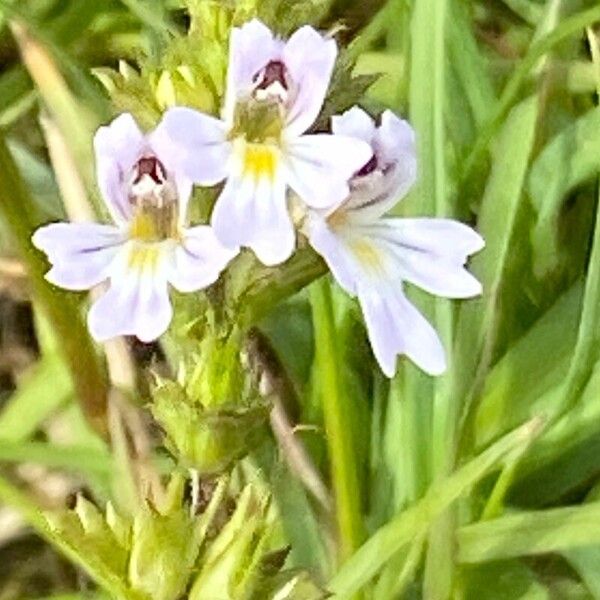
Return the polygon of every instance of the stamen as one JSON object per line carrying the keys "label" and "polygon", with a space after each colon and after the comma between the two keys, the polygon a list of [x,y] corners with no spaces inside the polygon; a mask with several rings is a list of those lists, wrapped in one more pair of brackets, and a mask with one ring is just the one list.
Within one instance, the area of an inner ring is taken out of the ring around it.
{"label": "stamen", "polygon": [[144,175],[148,175],[158,184],[164,183],[167,177],[166,169],[160,161],[154,156],[144,157],[140,158],[137,164],[137,175],[133,183],[138,184]]}
{"label": "stamen", "polygon": [[130,227],[130,237],[146,242],[155,242],[176,237],[178,233],[178,200],[176,186],[161,161],[153,155],[141,157],[132,169],[128,191],[129,201],[134,206],[134,212]]}
{"label": "stamen", "polygon": [[260,71],[253,78],[255,85],[252,96],[255,100],[262,101],[274,101],[282,106],[289,101],[290,83],[287,69],[281,61],[271,61]]}
{"label": "stamen", "polygon": [[258,84],[255,89],[261,89],[265,90],[275,83],[277,83],[282,86],[284,90],[288,89],[286,78],[286,74],[287,70],[284,64],[280,61],[270,61],[264,69],[255,75],[254,79]]}

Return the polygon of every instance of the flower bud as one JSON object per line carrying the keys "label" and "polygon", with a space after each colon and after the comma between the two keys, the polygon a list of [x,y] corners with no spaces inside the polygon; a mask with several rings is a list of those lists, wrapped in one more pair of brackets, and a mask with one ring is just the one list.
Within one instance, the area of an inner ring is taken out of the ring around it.
{"label": "flower bud", "polygon": [[166,500],[159,509],[147,504],[139,509],[134,518],[132,537],[132,547],[129,565],[129,580],[134,590],[141,592],[156,600],[176,600],[184,593],[198,554],[202,538],[200,530],[195,524],[195,518],[182,503],[183,482],[176,477],[171,480]]}
{"label": "flower bud", "polygon": [[227,469],[233,461],[242,457],[256,444],[261,435],[268,413],[267,407],[263,404],[256,406],[226,409],[204,409],[201,404],[191,402],[182,388],[172,382],[165,382],[155,391],[153,404],[151,408],[153,414],[166,433],[166,445],[183,465],[194,468],[203,476],[219,473]]}

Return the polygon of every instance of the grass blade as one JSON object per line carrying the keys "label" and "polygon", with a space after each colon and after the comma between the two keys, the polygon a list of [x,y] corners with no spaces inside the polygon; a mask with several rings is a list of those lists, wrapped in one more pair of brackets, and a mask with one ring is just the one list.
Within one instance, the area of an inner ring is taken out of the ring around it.
{"label": "grass blade", "polygon": [[505,559],[522,556],[548,553],[587,545],[600,544],[600,529],[589,525],[600,520],[600,503],[596,502],[574,507],[561,508],[539,511],[531,511],[465,526],[457,531],[458,553],[458,561],[465,563],[474,563]]}
{"label": "grass blade", "polygon": [[93,427],[102,434],[106,434],[106,407],[107,387],[104,371],[80,315],[79,308],[72,295],[52,287],[43,279],[47,266],[41,254],[34,250],[30,240],[35,227],[30,216],[34,210],[32,200],[24,183],[6,146],[4,139],[0,135],[0,217],[10,225],[14,240],[22,258],[27,266],[34,293],[47,317],[54,327],[61,344],[60,349],[69,367],[76,392],[83,406],[83,410]]}
{"label": "grass blade", "polygon": [[16,442],[26,439],[32,435],[43,421],[66,402],[74,392],[68,369],[60,356],[50,355],[41,359],[36,365],[27,380],[23,382],[11,396],[0,413],[0,440]]}
{"label": "grass blade", "polygon": [[480,455],[470,461],[450,476],[431,487],[424,498],[374,533],[342,567],[331,581],[327,588],[341,600],[348,598],[366,584],[394,554],[417,535],[468,489],[487,474],[511,453],[530,443],[540,432],[541,422],[536,418],[507,435]]}
{"label": "grass blade", "polygon": [[340,354],[337,346],[333,307],[330,284],[327,279],[323,278],[313,284],[311,291],[315,336],[315,367],[318,374],[317,383],[321,396],[331,468],[330,470],[335,497],[335,505],[340,541],[341,559],[349,557],[363,540],[364,532],[360,508],[360,493],[352,435],[352,429],[350,415],[351,406],[347,406],[348,396],[344,391],[341,374],[343,369],[339,363]]}

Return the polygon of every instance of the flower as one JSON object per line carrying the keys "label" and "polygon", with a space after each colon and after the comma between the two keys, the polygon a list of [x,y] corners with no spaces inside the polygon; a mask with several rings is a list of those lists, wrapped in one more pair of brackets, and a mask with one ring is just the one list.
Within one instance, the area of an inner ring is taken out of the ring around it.
{"label": "flower", "polygon": [[47,254],[53,268],[45,275],[47,280],[60,287],[71,290],[86,290],[106,280],[110,280],[110,287],[92,306],[88,316],[89,328],[93,337],[100,341],[120,335],[134,335],[144,342],[152,341],[165,332],[172,318],[172,309],[168,292],[168,283],[181,292],[189,292],[204,288],[216,281],[222,271],[238,251],[221,245],[208,225],[186,227],[186,213],[192,187],[191,182],[181,174],[176,159],[177,153],[170,139],[165,134],[162,122],[151,134],[143,135],[132,116],[126,113],[116,118],[109,126],[100,127],[94,138],[98,184],[114,224],[80,223],[53,223],[40,228],[33,234],[32,243]]}
{"label": "flower", "polygon": [[183,149],[181,160],[183,171],[195,183],[211,185],[227,180],[213,210],[211,223],[219,240],[227,246],[245,246],[251,248],[262,263],[269,266],[284,262],[295,250],[295,230],[288,210],[286,193],[288,186],[309,206],[322,209],[339,203],[349,194],[348,179],[371,155],[369,144],[348,136],[325,133],[305,134],[320,112],[328,87],[337,53],[335,40],[324,38],[310,26],[301,27],[285,42],[273,36],[272,32],[256,19],[239,28],[234,28],[231,35],[227,87],[222,120],[184,107],[174,107],[165,114],[164,121],[167,132]]}
{"label": "flower", "polygon": [[383,216],[412,186],[416,178],[416,156],[413,131],[409,124],[388,111],[382,114],[380,127],[361,109],[356,106],[341,116],[333,117],[332,128],[335,133],[357,136],[372,145],[372,157],[355,173],[350,182],[351,195],[338,207],[329,211],[310,211],[303,227],[312,247],[323,257],[340,286],[352,296],[357,296],[365,319],[368,334],[373,351],[384,373],[389,377],[394,376],[397,355],[405,354],[428,374],[440,375],[446,368],[444,349],[434,329],[405,296],[402,287],[404,281],[414,284],[430,293],[449,298],[466,298],[481,294],[481,285],[464,267],[467,257],[483,248],[484,240],[471,228],[454,220],[438,218],[392,218]]}

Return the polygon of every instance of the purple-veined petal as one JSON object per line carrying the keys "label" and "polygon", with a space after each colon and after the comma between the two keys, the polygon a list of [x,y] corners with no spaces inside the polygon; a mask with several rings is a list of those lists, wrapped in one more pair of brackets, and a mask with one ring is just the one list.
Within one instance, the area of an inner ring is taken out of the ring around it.
{"label": "purple-veined petal", "polygon": [[430,375],[440,375],[446,370],[445,352],[435,330],[421,314],[408,300],[400,289],[393,289],[389,286],[361,286],[358,296],[365,320],[368,334],[374,354],[385,375],[391,378],[395,375],[397,355],[405,354],[409,358],[419,367]]}
{"label": "purple-veined petal", "polygon": [[283,50],[282,55],[283,61],[289,72],[296,88],[296,96],[287,116],[287,128],[291,135],[301,135],[315,122],[323,105],[330,82],[333,69],[337,55],[337,46],[335,40],[325,38],[313,28],[307,25],[300,28],[290,37]]}
{"label": "purple-veined petal", "polygon": [[51,223],[37,229],[31,238],[34,246],[47,254],[51,262],[57,259],[83,253],[87,253],[99,249],[120,244],[125,238],[124,233],[118,228],[112,225],[92,223]]}
{"label": "purple-veined petal", "polygon": [[435,295],[451,298],[466,298],[481,295],[481,284],[463,266],[469,255],[480,250],[483,246],[483,239],[468,226],[449,219],[384,219],[379,222],[362,228],[364,235],[369,237],[382,248],[396,263],[399,275],[402,279],[410,282]]}
{"label": "purple-veined petal", "polygon": [[96,162],[97,182],[107,207],[116,223],[121,224],[129,220],[131,213],[124,178],[128,172],[133,166],[145,148],[145,139],[133,117],[130,113],[123,113],[112,121],[108,126],[103,126],[98,129],[94,137],[94,147]]}
{"label": "purple-veined petal", "polygon": [[222,181],[227,176],[229,159],[231,152],[231,145],[226,138],[226,125],[220,120],[192,109],[183,107],[173,107],[166,112],[161,123],[159,134],[159,144],[161,148],[169,146],[171,151],[170,163],[188,179],[198,184],[210,186]]}
{"label": "purple-veined petal", "polygon": [[417,160],[414,131],[407,121],[401,119],[389,111],[385,111],[381,118],[381,123],[374,133],[372,144],[378,163],[381,169],[355,181],[353,192],[345,206],[346,210],[351,211],[356,219],[366,222],[371,221],[385,214],[404,197],[415,183],[417,176]]}
{"label": "purple-veined petal", "polygon": [[232,119],[235,106],[237,100],[249,95],[252,90],[254,76],[271,61],[280,59],[283,46],[283,42],[275,37],[268,27],[256,18],[238,28],[233,28],[230,36],[229,47],[229,59],[226,92],[223,114],[225,120],[230,123]]}
{"label": "purple-veined petal", "polygon": [[120,335],[134,335],[143,342],[153,341],[165,332],[172,318],[172,308],[168,293],[165,264],[166,258],[158,245],[142,248],[131,244],[122,262],[119,273],[112,277],[109,289],[93,304],[88,315],[88,326],[93,337],[98,341],[104,341]]}
{"label": "purple-veined petal", "polygon": [[348,179],[368,161],[371,155],[371,149],[368,144],[355,138],[328,134],[315,134],[302,136],[287,142],[285,162],[287,182],[307,205],[314,208],[330,208],[342,202],[349,194]]}
{"label": "purple-veined petal", "polygon": [[414,159],[416,155],[415,138],[415,132],[411,126],[407,121],[400,118],[389,110],[385,110],[381,117],[381,123],[376,130],[374,138],[374,145],[377,153],[384,163],[390,163],[402,160]]}
{"label": "purple-veined petal", "polygon": [[482,250],[485,246],[485,242],[481,235],[469,226],[453,219],[421,217],[423,218],[387,218],[379,221],[378,228],[391,235],[401,243],[441,257],[445,257],[462,265],[469,256]]}
{"label": "purple-veined petal", "polygon": [[55,223],[39,228],[32,237],[33,244],[47,255],[53,268],[45,275],[47,280],[60,287],[72,290],[87,290],[105,280],[109,276],[112,263],[124,242],[124,234],[114,226],[89,223]]}
{"label": "purple-veined petal", "polygon": [[201,225],[185,230],[181,242],[174,251],[172,263],[168,277],[171,284],[180,292],[190,292],[204,288],[214,283],[228,264],[240,251],[236,248],[232,249],[224,246],[217,239],[212,228],[206,225]]}
{"label": "purple-veined petal", "polygon": [[285,184],[279,173],[271,181],[268,177],[233,176],[228,179],[213,211],[211,223],[218,238],[224,245],[232,248],[243,246],[251,248],[261,262],[267,266],[271,266],[282,263],[290,257],[295,247],[295,232],[287,207]]}
{"label": "purple-veined petal", "polygon": [[371,145],[375,136],[376,128],[374,120],[368,113],[358,106],[355,106],[340,115],[336,115],[331,118],[331,129],[334,134],[355,137],[364,141]]}

